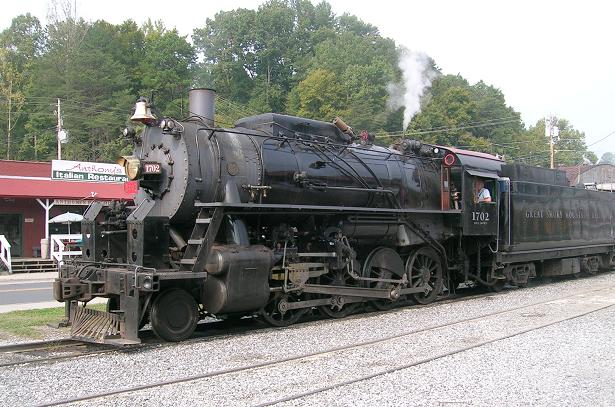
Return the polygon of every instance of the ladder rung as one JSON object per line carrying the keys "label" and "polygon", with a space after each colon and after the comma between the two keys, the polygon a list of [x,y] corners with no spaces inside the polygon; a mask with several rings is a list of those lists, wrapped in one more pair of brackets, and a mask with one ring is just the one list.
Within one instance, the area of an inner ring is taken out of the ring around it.
{"label": "ladder rung", "polygon": [[196,263],[196,259],[192,258],[193,259],[182,259],[180,260],[180,264],[194,265]]}
{"label": "ladder rung", "polygon": [[203,239],[189,239],[187,243],[190,245],[200,245],[205,240]]}
{"label": "ladder rung", "polygon": [[207,224],[211,223],[211,218],[197,218],[196,221],[196,223],[201,224]]}

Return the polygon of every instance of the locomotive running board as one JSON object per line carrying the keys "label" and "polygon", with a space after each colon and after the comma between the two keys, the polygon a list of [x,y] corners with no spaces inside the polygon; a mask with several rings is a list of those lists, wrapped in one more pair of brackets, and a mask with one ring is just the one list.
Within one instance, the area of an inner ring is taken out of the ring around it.
{"label": "locomotive running board", "polygon": [[72,307],[71,318],[71,338],[79,341],[103,344],[118,345],[127,345],[141,343],[137,341],[121,338],[121,329],[125,318],[121,314],[105,312],[79,306]]}
{"label": "locomotive running board", "polygon": [[450,210],[414,209],[373,208],[369,207],[333,206],[310,205],[274,204],[244,203],[208,202],[196,202],[194,206],[202,208],[224,208],[228,210],[236,210],[244,212],[270,210],[282,210],[286,212],[295,211],[306,212],[304,211],[327,212],[350,212],[378,213],[413,214],[444,214],[448,215],[455,214],[461,214],[462,210]]}

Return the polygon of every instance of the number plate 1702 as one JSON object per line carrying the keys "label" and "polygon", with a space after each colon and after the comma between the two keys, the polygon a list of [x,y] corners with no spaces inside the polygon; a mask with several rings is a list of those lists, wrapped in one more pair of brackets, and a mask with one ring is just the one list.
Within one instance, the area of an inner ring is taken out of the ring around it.
{"label": "number plate 1702", "polygon": [[481,222],[481,224],[483,224],[490,221],[488,212],[483,212],[473,211],[472,214],[472,221],[475,222]]}
{"label": "number plate 1702", "polygon": [[161,164],[156,162],[144,162],[142,166],[142,170],[143,174],[161,174]]}

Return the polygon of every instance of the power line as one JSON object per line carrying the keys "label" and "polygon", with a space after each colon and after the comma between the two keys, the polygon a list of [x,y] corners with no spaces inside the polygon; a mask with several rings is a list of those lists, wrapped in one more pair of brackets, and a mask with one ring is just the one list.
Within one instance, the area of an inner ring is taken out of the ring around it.
{"label": "power line", "polygon": [[588,147],[592,146],[610,137],[615,134],[615,130],[611,132],[606,136],[592,143],[587,146]]}
{"label": "power line", "polygon": [[389,137],[406,136],[439,133],[475,128],[487,127],[510,123],[518,121],[514,119],[501,119],[494,119],[482,122],[475,122],[481,124],[457,125],[459,126],[444,127],[434,128],[410,132],[405,131],[403,132],[397,132],[389,133],[383,137]]}

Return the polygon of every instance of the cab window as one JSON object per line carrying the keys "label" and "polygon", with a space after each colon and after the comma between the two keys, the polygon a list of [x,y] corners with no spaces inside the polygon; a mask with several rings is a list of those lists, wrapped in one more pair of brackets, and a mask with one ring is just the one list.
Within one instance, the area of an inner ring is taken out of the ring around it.
{"label": "cab window", "polygon": [[495,184],[495,180],[486,178],[475,177],[473,181],[473,202],[482,204],[495,202],[495,195],[496,191]]}

